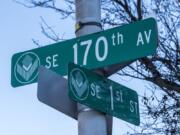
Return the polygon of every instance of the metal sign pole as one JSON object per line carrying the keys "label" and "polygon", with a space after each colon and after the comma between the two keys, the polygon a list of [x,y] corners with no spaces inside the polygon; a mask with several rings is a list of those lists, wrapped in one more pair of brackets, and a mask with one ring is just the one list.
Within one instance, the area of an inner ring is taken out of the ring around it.
{"label": "metal sign pole", "polygon": [[[101,17],[100,4],[100,0],[75,0],[76,8],[76,35],[77,37],[80,36],[96,32],[101,31],[101,23],[100,25]],[[78,105],[78,135],[107,135],[107,128],[106,115],[100,112],[94,110],[86,106],[79,104]]]}

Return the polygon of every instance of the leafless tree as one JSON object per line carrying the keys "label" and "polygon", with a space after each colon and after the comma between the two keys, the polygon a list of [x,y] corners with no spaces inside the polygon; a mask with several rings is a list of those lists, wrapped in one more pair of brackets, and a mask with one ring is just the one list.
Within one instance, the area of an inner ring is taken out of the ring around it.
{"label": "leafless tree", "polygon": [[[153,93],[149,96],[145,95],[142,96],[142,102],[145,108],[141,116],[149,120],[141,122],[141,130],[133,130],[137,133],[162,134],[172,134],[177,135],[180,131],[180,64],[180,0],[113,0],[102,0],[102,23],[104,28],[108,28],[125,24],[141,20],[148,17],[152,16],[156,17],[158,24],[158,31],[159,35],[158,44],[158,48],[155,55],[142,58],[137,60],[122,70],[117,73],[122,76],[127,76],[147,81],[151,87],[149,90]],[[24,1],[18,2],[29,8],[33,8],[38,7],[51,9],[59,13],[62,19],[69,17],[74,15],[75,11],[74,4],[74,0],[64,0],[67,6],[63,7],[57,3],[59,2],[55,0],[26,0]],[[49,38],[56,41],[60,39],[50,27],[51,31],[53,35],[44,30],[42,26],[43,33]],[[157,91],[162,93],[157,95]],[[45,25],[47,25],[44,20]]]}

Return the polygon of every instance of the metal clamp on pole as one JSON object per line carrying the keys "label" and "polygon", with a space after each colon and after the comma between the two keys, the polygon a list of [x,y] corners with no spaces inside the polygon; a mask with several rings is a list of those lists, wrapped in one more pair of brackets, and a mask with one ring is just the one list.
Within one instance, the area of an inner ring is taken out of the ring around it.
{"label": "metal clamp on pole", "polygon": [[102,30],[102,26],[101,23],[97,22],[77,22],[75,25],[75,33],[81,29],[85,26],[90,25],[94,25],[100,27]]}
{"label": "metal clamp on pole", "polygon": [[94,109],[92,109],[84,105],[82,105],[78,103],[78,113],[92,111],[94,111]]}
{"label": "metal clamp on pole", "polygon": [[79,109],[78,113],[91,111],[95,111],[93,109],[89,108],[84,108],[80,110]]}

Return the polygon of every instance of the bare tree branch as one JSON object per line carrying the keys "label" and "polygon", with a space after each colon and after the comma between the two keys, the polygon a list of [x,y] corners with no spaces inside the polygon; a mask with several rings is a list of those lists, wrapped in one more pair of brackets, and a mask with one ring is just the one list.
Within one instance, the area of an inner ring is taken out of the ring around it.
{"label": "bare tree branch", "polygon": [[[180,130],[180,109],[179,111],[180,105],[180,38],[180,0],[163,1],[165,0],[145,0],[147,1],[137,0],[132,1],[130,0],[102,0],[102,20],[103,26],[107,28],[125,24],[136,21],[140,20],[151,15],[155,13],[158,24],[159,37],[158,41],[158,47],[156,55],[139,59],[124,69],[116,73],[122,76],[128,76],[134,78],[145,80],[149,83],[149,89],[152,93],[150,97],[146,95],[142,98],[142,102],[144,106],[144,112],[142,113],[144,121],[141,124],[141,131],[133,128],[134,133],[163,134],[170,135],[168,134],[174,135],[179,134]],[[57,5],[56,0],[28,0],[24,2],[14,1],[26,7],[31,8],[38,7],[50,9],[56,11],[63,19],[69,17],[75,13],[74,8],[74,0],[64,0],[66,3],[66,8],[62,8],[61,5]],[[60,40],[59,36],[46,22],[43,18],[41,18],[42,22],[41,28],[43,34],[50,39],[54,41]],[[157,97],[156,91],[162,91]],[[33,42],[38,45],[38,42],[34,40]]]}

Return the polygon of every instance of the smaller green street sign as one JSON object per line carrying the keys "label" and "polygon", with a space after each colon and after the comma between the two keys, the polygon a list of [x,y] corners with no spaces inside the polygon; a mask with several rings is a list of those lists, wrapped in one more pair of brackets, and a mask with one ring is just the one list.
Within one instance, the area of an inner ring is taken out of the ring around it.
{"label": "smaller green street sign", "polygon": [[71,99],[75,101],[88,106],[97,110],[108,114],[116,117],[133,124],[138,125],[140,124],[139,105],[138,100],[138,96],[136,92],[111,80],[105,78],[86,69],[74,64],[70,63],[68,67],[68,78],[69,96]]}

